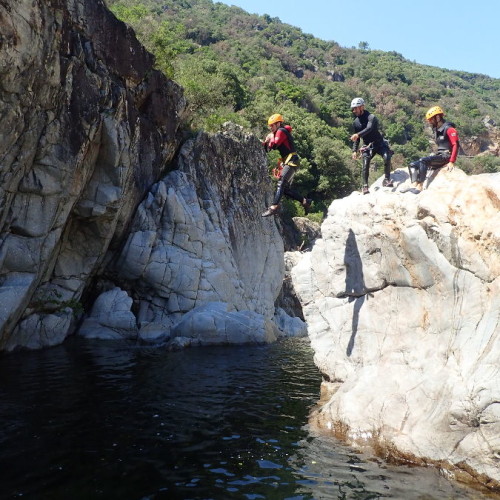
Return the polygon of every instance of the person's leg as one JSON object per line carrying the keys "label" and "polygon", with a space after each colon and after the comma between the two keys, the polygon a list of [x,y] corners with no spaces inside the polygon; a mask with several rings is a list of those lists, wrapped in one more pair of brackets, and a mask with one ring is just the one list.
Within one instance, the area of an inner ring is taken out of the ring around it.
{"label": "person's leg", "polygon": [[425,158],[426,163],[428,168],[440,168],[447,164],[449,161],[449,155],[435,154],[436,155],[431,155]]}
{"label": "person's leg", "polygon": [[362,153],[362,178],[363,186],[362,190],[363,194],[369,194],[368,185],[369,171],[372,154],[372,150],[367,150]]}
{"label": "person's leg", "polygon": [[281,173],[281,176],[278,182],[277,189],[273,201],[272,206],[276,206],[279,205],[281,198],[285,194],[290,190],[290,186],[292,182],[293,178],[295,174],[296,168],[285,164]]}
{"label": "person's leg", "polygon": [[427,173],[429,168],[435,169],[443,166],[449,161],[443,155],[439,154],[431,155],[423,157],[409,165],[411,181],[413,186],[421,191],[423,188],[424,181],[426,180]]}
{"label": "person's leg", "polygon": [[306,216],[311,206],[312,200],[305,197],[295,191],[291,188],[293,177],[298,167],[291,167],[294,171],[292,176],[289,180],[284,187],[283,192],[284,195],[301,203],[303,207],[306,214]]}
{"label": "person's leg", "polygon": [[412,184],[416,183],[418,179],[418,175],[420,166],[420,160],[416,160],[418,161],[411,162],[408,167],[410,179]]}
{"label": "person's leg", "polygon": [[428,157],[427,162],[427,166],[430,171],[430,175],[429,173],[424,180],[423,188],[427,189],[429,185],[435,178],[438,174],[442,167],[448,163],[449,159],[449,155],[436,154],[438,155],[433,155]]}
{"label": "person's leg", "polygon": [[407,191],[413,188],[418,189],[420,192],[423,188],[423,181],[425,178],[427,171],[427,166],[425,162],[426,158],[420,158],[420,159],[410,163],[408,168],[410,176],[411,184],[411,188],[404,189]]}
{"label": "person's leg", "polygon": [[[283,195],[289,191],[289,187],[295,174],[296,168],[285,164],[281,172],[281,176],[278,182],[277,188],[272,204],[262,215],[264,217],[275,214],[278,210],[279,204]],[[299,198],[302,200],[302,197]]]}
{"label": "person's leg", "polygon": [[385,147],[383,152],[381,155],[384,161],[384,177],[383,186],[388,187],[392,187],[393,185],[390,175],[392,169],[391,162],[392,154],[388,147]]}
{"label": "person's leg", "polygon": [[265,217],[274,214],[278,211],[279,204],[282,197],[284,195],[295,200],[300,202],[303,207],[306,214],[308,213],[312,203],[312,200],[304,197],[298,193],[291,189],[293,178],[299,167],[298,157],[292,159],[290,163],[294,161],[297,163],[289,164],[284,164],[273,201],[272,205],[261,215]]}
{"label": "person's leg", "polygon": [[426,158],[421,158],[418,163],[417,179],[415,185],[416,183],[415,187],[421,191],[423,188],[423,183],[425,180],[427,173],[428,168],[427,161],[429,157],[424,157]]}
{"label": "person's leg", "polygon": [[[289,198],[293,199],[302,203],[304,199],[304,197],[292,189],[291,184],[292,186],[293,177],[295,173],[295,170],[291,178],[289,178],[289,180],[284,187],[283,192],[283,194]],[[295,169],[295,168],[292,167],[294,171]]]}

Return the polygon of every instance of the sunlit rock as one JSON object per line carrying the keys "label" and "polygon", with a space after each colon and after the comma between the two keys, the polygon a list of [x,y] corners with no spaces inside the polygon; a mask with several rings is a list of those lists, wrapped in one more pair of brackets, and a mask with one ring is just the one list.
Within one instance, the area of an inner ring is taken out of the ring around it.
{"label": "sunlit rock", "polygon": [[438,463],[489,484],[500,481],[500,261],[500,174],[486,174],[469,177],[459,170],[443,172],[420,194],[373,186],[369,195],[354,194],[332,203],[321,229],[322,235],[310,253],[305,253],[292,271],[294,286],[301,300],[317,364],[324,375],[325,391],[331,394],[313,418],[314,423],[325,429],[331,428],[356,443],[371,441],[395,456]]}

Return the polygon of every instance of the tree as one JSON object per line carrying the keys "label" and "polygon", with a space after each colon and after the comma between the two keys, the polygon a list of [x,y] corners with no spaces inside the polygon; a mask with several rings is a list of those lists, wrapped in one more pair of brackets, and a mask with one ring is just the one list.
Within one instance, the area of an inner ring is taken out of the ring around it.
{"label": "tree", "polygon": [[[350,159],[352,116],[349,104],[354,96],[363,96],[380,120],[384,133],[390,140],[401,165],[430,152],[429,133],[423,118],[427,109],[437,103],[447,111],[446,118],[455,122],[461,136],[478,135],[486,130],[482,120],[486,114],[500,124],[500,81],[479,75],[422,65],[409,61],[398,53],[370,49],[367,42],[361,41],[357,49],[342,48],[337,42],[320,40],[272,17],[249,14],[239,8],[208,0],[105,0],[119,17],[132,26],[143,44],[156,56],[157,67],[184,87],[189,106],[189,126],[194,129],[216,130],[222,121],[233,120],[262,138],[267,133],[266,120],[272,113],[281,112],[293,127],[297,150],[302,159],[302,166],[294,181],[302,191],[312,193],[317,206],[323,199],[325,204],[353,189],[359,175],[359,163]],[[491,171],[498,167],[495,162],[474,162],[473,170]],[[275,157],[268,160],[274,167]]]}

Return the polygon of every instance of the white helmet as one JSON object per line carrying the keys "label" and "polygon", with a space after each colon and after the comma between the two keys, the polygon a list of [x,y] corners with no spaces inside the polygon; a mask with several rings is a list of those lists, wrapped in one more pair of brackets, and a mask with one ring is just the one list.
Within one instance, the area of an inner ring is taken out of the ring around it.
{"label": "white helmet", "polygon": [[361,106],[365,104],[365,102],[362,98],[358,97],[355,97],[351,102],[351,109],[356,107]]}

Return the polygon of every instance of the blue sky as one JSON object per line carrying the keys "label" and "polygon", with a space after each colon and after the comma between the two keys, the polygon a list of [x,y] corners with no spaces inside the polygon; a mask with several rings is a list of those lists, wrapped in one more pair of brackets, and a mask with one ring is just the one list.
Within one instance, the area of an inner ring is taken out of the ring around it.
{"label": "blue sky", "polygon": [[410,61],[443,68],[483,74],[500,79],[500,0],[459,0],[439,1],[421,0],[414,2],[406,0],[359,0],[355,2],[343,0],[225,0],[220,3],[238,6],[250,13],[265,14],[278,18],[283,22],[300,28],[305,32],[327,41],[335,41],[344,47],[358,47],[360,42],[367,42],[371,49],[397,52]]}

